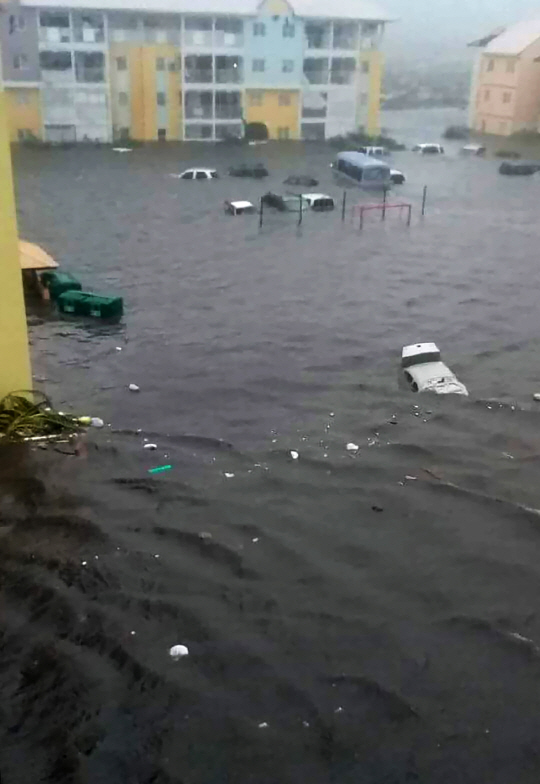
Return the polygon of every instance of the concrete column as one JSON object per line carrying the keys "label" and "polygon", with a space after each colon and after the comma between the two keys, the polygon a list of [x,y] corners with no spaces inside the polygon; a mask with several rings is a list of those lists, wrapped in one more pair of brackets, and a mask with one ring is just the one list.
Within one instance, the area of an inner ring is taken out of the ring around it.
{"label": "concrete column", "polygon": [[0,82],[0,397],[17,390],[30,390],[32,385],[26,319],[18,245],[18,239],[11,160],[7,122],[7,106],[6,97]]}

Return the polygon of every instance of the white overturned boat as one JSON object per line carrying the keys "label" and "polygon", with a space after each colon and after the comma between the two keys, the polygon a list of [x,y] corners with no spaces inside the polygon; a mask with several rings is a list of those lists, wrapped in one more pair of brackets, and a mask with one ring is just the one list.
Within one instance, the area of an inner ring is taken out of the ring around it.
{"label": "white overturned boat", "polygon": [[435,343],[420,343],[405,346],[402,351],[402,367],[407,384],[415,392],[431,391],[437,394],[451,394],[468,395],[468,390],[457,378],[453,372],[442,362],[440,352]]}

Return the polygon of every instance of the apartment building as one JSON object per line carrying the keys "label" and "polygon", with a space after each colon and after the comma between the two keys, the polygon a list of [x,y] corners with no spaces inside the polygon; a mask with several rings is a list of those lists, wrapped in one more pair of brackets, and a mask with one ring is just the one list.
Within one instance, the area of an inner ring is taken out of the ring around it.
{"label": "apartment building", "polygon": [[500,29],[470,45],[480,49],[473,71],[469,107],[469,127],[480,132],[504,136],[520,131],[539,129],[540,117],[540,19],[519,23],[506,29]]}
{"label": "apartment building", "polygon": [[371,133],[378,133],[382,65],[381,44],[388,15],[367,0],[335,0],[331,5],[319,0],[91,0],[24,0],[0,3],[0,40],[3,80],[8,99],[11,140],[35,137],[49,141],[120,140],[219,140],[243,135],[245,123],[264,122],[271,139],[324,139],[361,128]]}

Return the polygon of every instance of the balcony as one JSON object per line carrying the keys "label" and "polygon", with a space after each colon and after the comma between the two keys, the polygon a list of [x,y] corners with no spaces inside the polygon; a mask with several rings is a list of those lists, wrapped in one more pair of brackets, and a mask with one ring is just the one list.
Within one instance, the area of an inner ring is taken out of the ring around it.
{"label": "balcony", "polygon": [[338,22],[334,22],[333,35],[333,48],[341,50],[350,50],[355,51],[358,47],[358,26],[356,23]]}
{"label": "balcony", "polygon": [[195,123],[186,123],[185,128],[185,140],[211,140],[213,136],[213,124]]}
{"label": "balcony", "polygon": [[73,12],[72,16],[73,26],[73,33],[74,41],[79,43],[96,44],[103,43],[105,39],[104,30],[104,23],[102,14],[98,13],[84,12]]}
{"label": "balcony", "polygon": [[309,84],[318,85],[327,84],[328,82],[329,71],[328,66],[328,59],[324,58],[305,58],[303,69],[305,79],[307,80]]}
{"label": "balcony", "polygon": [[330,49],[330,23],[311,23],[307,22],[305,28],[305,37],[306,47],[309,49]]}
{"label": "balcony", "polygon": [[180,22],[164,16],[148,15],[143,18],[144,40],[149,43],[167,43],[179,45],[180,41]]}
{"label": "balcony", "polygon": [[242,111],[241,96],[240,92],[223,92],[217,91],[215,95],[215,115],[216,119],[234,119],[238,120],[242,118]]}
{"label": "balcony", "polygon": [[134,42],[142,40],[142,32],[140,23],[140,18],[136,15],[118,12],[109,14],[108,21],[109,36],[112,42]]}
{"label": "balcony", "polygon": [[184,30],[184,46],[212,48],[212,41],[213,37],[212,30],[212,20],[204,17],[189,17],[185,19]]}
{"label": "balcony", "polygon": [[222,48],[239,48],[244,46],[244,29],[242,20],[228,19],[218,19],[215,24],[214,37],[214,46]]}
{"label": "balcony", "polygon": [[330,84],[343,85],[353,84],[355,78],[356,60],[353,58],[333,58],[330,73]]}
{"label": "balcony", "polygon": [[216,124],[215,129],[216,140],[225,141],[233,139],[241,139],[243,136],[243,128],[242,124]]}
{"label": "balcony", "polygon": [[212,56],[198,56],[192,55],[185,57],[184,65],[184,81],[187,83],[213,83],[213,60]]}
{"label": "balcony", "polygon": [[50,44],[61,43],[70,43],[72,39],[69,14],[67,13],[42,11],[39,16],[39,39],[40,43]]}
{"label": "balcony", "polygon": [[213,116],[213,99],[212,92],[185,91],[185,119],[211,119]]}
{"label": "balcony", "polygon": [[75,52],[75,65],[76,81],[83,83],[100,83],[105,81],[105,67],[104,56],[102,52]]}
{"label": "balcony", "polygon": [[221,84],[225,83],[238,84],[243,82],[243,62],[242,58],[234,56],[216,56],[215,60],[216,82]]}
{"label": "balcony", "polygon": [[43,81],[48,84],[52,84],[56,85],[69,83],[73,81],[73,70],[71,53],[68,51],[41,51],[39,58]]}

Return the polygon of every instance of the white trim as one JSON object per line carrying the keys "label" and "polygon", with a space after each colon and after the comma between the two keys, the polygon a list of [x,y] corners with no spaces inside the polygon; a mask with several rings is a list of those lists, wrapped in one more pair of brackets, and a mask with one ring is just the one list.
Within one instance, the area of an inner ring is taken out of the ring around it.
{"label": "white trim", "polygon": [[1,84],[3,88],[12,89],[18,89],[16,88],[25,89],[40,89],[42,86],[42,82],[38,81],[32,82],[5,81]]}

